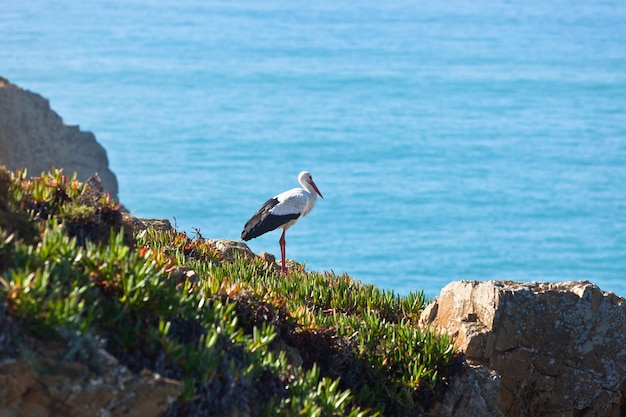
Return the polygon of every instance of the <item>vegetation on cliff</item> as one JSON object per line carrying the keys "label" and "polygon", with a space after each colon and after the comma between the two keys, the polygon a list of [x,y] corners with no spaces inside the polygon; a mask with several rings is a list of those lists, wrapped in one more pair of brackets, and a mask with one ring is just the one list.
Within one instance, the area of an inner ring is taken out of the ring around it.
{"label": "vegetation on cliff", "polygon": [[[95,346],[103,348],[134,372],[148,369],[183,383],[182,395],[168,408],[166,415],[355,416],[380,416],[419,415],[442,395],[449,377],[462,368],[463,359],[453,348],[449,337],[418,327],[417,322],[426,301],[422,291],[403,296],[360,283],[343,274],[309,272],[296,265],[286,277],[263,259],[225,261],[213,247],[200,236],[192,238],[181,232],[146,230],[134,233],[129,216],[121,214],[117,205],[87,183],[81,183],[56,171],[30,179],[23,170],[12,173],[0,168],[0,305],[28,331],[19,338],[62,340],[67,346],[67,360],[88,360],[88,351]],[[0,357],[20,354],[18,341],[2,352]]]}

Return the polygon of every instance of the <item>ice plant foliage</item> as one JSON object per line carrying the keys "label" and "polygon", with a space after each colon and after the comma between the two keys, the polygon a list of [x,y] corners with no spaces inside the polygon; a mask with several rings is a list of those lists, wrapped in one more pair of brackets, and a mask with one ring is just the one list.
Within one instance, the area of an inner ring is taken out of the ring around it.
{"label": "ice plant foliage", "polygon": [[[160,232],[150,229],[135,234],[127,227],[107,227],[105,236],[73,235],[68,225],[78,221],[103,222],[95,213],[119,208],[105,197],[94,206],[80,200],[85,185],[57,170],[32,179],[22,170],[11,174],[1,169],[0,176],[10,185],[0,190],[4,211],[26,212],[39,232],[33,242],[28,240],[0,220],[0,301],[11,315],[26,325],[32,338],[55,337],[68,342],[68,351],[79,351],[74,345],[97,340],[126,366],[137,371],[145,367],[183,382],[183,394],[169,409],[166,415],[227,415],[242,409],[250,415],[353,416],[416,415],[429,407],[445,388],[448,376],[461,366],[462,358],[454,351],[450,337],[418,327],[417,320],[427,301],[421,291],[404,296],[355,281],[345,274],[307,272],[302,266],[293,268],[287,277],[261,259],[224,261],[206,240],[175,231]],[[193,270],[195,278],[191,280],[184,272]]]}

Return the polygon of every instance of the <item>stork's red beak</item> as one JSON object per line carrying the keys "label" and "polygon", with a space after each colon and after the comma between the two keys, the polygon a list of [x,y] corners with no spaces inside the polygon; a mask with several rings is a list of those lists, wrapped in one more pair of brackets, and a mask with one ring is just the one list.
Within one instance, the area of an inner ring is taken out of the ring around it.
{"label": "stork's red beak", "polygon": [[312,179],[309,183],[310,183],[310,184],[314,189],[318,195],[322,198],[324,198],[323,196],[319,190],[316,185],[313,181]]}

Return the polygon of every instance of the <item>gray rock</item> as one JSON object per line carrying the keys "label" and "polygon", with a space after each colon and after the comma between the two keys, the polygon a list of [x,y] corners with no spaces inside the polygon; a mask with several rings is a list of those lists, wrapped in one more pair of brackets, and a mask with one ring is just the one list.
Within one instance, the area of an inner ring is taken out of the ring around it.
{"label": "gray rock", "polygon": [[104,189],[117,199],[118,191],[117,179],[110,169],[106,151],[96,140],[95,136],[90,132],[81,131],[78,126],[66,126],[59,115],[51,109],[48,101],[39,95],[23,89],[0,77],[0,163],[11,170],[27,168],[30,175],[36,176],[53,168],[62,168],[66,174],[70,175],[75,171],[82,182],[95,173],[100,176]]}
{"label": "gray rock", "polygon": [[609,292],[604,292],[590,282],[535,283],[459,281],[447,285],[433,303],[424,310],[420,320],[422,325],[434,326],[455,336],[455,347],[465,352],[468,361],[488,367],[500,375],[500,408],[505,415],[511,417],[534,416],[593,416],[616,417],[624,415],[626,408],[626,300]]}

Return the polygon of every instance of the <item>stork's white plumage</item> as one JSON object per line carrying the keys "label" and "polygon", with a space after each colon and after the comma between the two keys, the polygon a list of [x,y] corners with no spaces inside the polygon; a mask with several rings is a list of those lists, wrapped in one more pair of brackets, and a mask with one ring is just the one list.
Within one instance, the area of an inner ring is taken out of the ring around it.
{"label": "stork's white plumage", "polygon": [[312,178],[311,174],[303,170],[298,176],[298,180],[303,188],[295,188],[279,194],[265,202],[261,208],[254,214],[246,224],[242,232],[241,237],[245,242],[268,232],[279,228],[283,229],[281,237],[279,241],[281,250],[281,271],[286,274],[286,261],[285,234],[286,230],[311,211],[315,204],[317,199],[317,195],[323,198]]}

